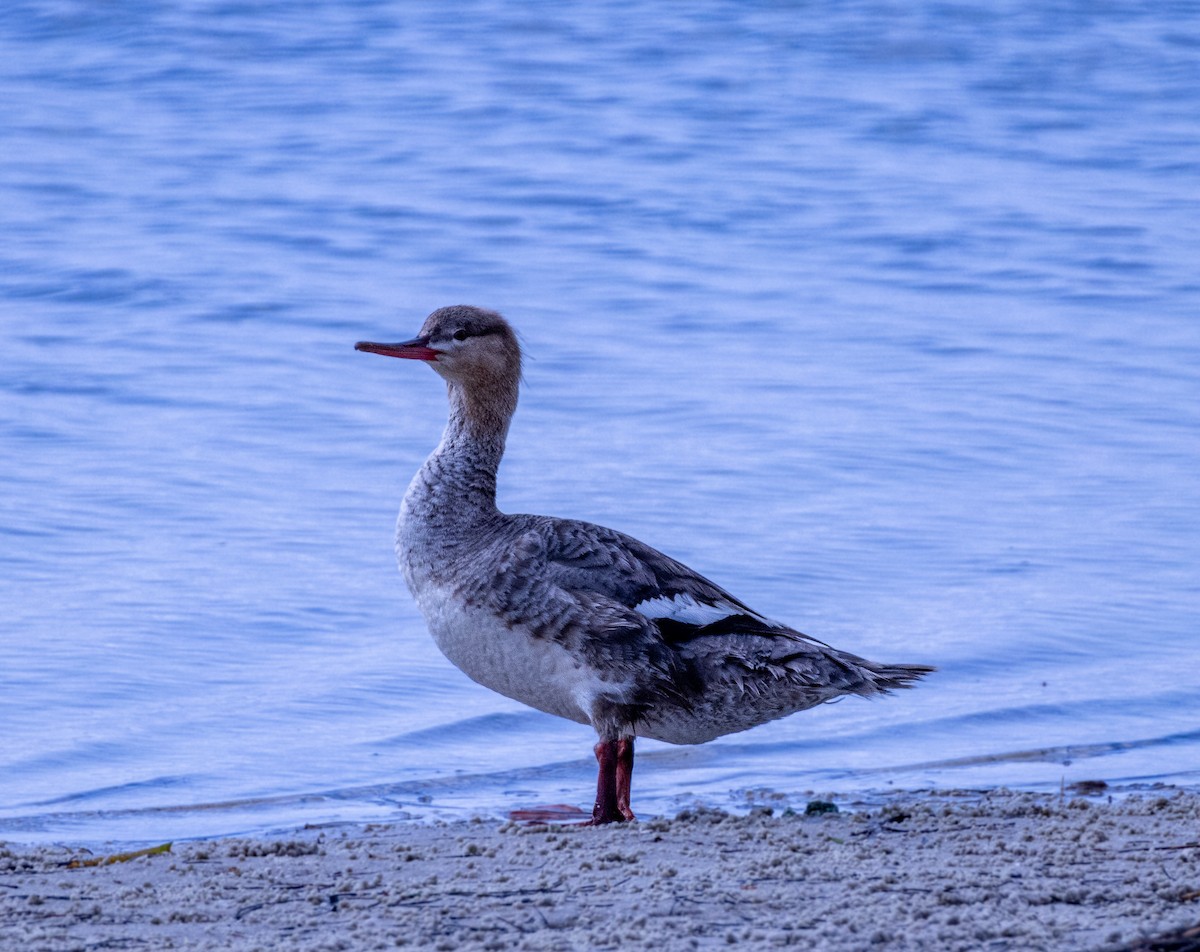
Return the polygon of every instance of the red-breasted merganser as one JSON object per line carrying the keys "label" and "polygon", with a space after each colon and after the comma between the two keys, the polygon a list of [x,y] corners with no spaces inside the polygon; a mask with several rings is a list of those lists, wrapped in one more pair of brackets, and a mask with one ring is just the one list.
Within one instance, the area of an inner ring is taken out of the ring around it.
{"label": "red-breasted merganser", "polygon": [[358,342],[356,350],[427,362],[447,382],[450,412],[442,440],[410,483],[400,508],[395,545],[401,570],[441,652],[474,681],[533,708],[594,727],[599,774],[592,824],[631,820],[630,791],[635,736],[676,744],[699,744],[850,694],[870,696],[905,687],[934,669],[925,665],[879,664],[833,648],[757,612],[705,577],[628,535],[587,522],[536,515],[501,513],[496,506],[496,479],[521,379],[521,351],[514,331],[498,313],[473,306],[451,306],[430,313],[416,339],[394,344]]}

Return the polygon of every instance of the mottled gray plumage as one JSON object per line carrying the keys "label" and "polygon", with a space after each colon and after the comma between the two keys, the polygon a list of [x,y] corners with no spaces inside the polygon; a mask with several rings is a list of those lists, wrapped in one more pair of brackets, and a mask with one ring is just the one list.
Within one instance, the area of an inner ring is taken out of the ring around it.
{"label": "mottled gray plumage", "polygon": [[[691,569],[627,535],[588,522],[499,512],[495,505],[496,475],[517,401],[521,369],[520,347],[510,326],[495,312],[457,305],[432,312],[415,340],[395,345],[360,343],[358,349],[427,361],[447,382],[451,414],[441,442],[412,481],[403,499],[395,543],[401,570],[439,646],[456,665],[481,684],[538,709],[593,726],[600,738],[601,784],[595,822],[628,818],[628,774],[632,769],[632,738],[639,735],[679,744],[700,743],[794,713],[846,694],[870,696],[907,686],[933,669],[922,665],[883,665],[833,648],[763,616]],[[625,741],[624,805],[601,804],[610,745]]]}

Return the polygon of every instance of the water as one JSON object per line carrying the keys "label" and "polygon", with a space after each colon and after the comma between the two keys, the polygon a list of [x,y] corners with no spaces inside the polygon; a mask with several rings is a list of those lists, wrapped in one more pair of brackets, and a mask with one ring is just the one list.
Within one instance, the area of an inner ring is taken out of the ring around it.
{"label": "water", "polygon": [[500,814],[516,805],[589,801],[591,734],[476,688],[438,656],[392,564],[391,526],[402,489],[441,432],[445,395],[427,369],[352,352],[354,340],[409,337],[433,307],[465,301],[499,308],[520,327],[531,361],[502,476],[501,507],[591,519],[633,533],[697,567],[764,611],[832,643],[882,660],[933,663],[942,670],[913,692],[875,703],[850,700],[694,749],[644,743],[634,805],[648,815],[697,800],[727,806],[768,796],[906,788],[1200,780],[1196,631],[1200,596],[1200,12],[1193,3],[889,3],[672,5],[478,2],[461,5],[45,2],[7,3],[0,15],[3,359],[0,363],[0,838],[153,840],[359,819]]}

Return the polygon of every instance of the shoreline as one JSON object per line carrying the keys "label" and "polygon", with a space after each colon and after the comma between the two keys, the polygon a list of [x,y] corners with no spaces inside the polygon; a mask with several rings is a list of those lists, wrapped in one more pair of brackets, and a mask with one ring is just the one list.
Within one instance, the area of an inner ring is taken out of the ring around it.
{"label": "shoreline", "polygon": [[[437,949],[694,949],[740,942],[763,948],[879,949],[1135,949],[1138,939],[1185,930],[1200,924],[1200,791],[1170,787],[1134,794],[1061,795],[1006,791],[919,794],[898,792],[864,810],[809,815],[758,808],[743,817],[708,808],[685,809],[678,816],[594,829],[485,821],[379,824],[301,830],[289,835],[192,841],[102,865],[67,866],[106,858],[66,846],[0,845],[0,947],[53,951],[89,948],[330,950],[410,947]],[[1200,940],[1180,939],[1171,949],[1200,948]]]}

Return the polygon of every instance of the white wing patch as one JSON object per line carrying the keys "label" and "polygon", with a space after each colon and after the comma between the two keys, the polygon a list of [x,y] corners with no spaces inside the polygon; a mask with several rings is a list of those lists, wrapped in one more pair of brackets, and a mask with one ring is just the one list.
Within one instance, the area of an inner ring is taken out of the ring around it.
{"label": "white wing patch", "polygon": [[689,595],[680,593],[670,598],[662,595],[647,599],[634,606],[634,610],[651,619],[670,619],[680,623],[698,626],[706,626],[733,615],[747,613],[744,609],[724,601],[713,603],[698,601]]}

